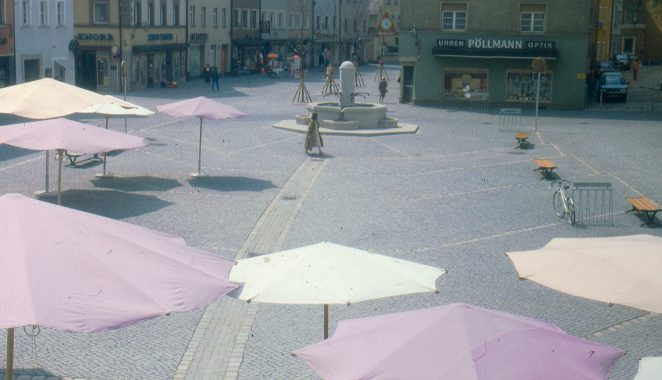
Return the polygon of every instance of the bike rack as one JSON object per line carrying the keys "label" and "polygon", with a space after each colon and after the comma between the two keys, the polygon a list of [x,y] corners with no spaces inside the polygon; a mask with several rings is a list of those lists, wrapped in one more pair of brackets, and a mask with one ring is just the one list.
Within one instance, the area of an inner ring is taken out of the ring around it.
{"label": "bike rack", "polygon": [[575,212],[576,220],[581,222],[586,225],[613,225],[613,201],[612,184],[607,182],[574,182],[572,188],[572,195],[575,206]]}

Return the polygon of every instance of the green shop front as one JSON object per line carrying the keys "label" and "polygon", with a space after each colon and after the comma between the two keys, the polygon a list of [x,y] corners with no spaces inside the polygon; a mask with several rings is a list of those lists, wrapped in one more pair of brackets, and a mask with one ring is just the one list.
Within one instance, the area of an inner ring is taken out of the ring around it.
{"label": "green shop front", "polygon": [[[429,36],[411,38],[412,47],[408,49],[411,54],[401,57],[403,82],[401,100],[419,104],[468,104],[478,99],[491,106],[517,107],[524,108],[535,104],[537,93],[541,105],[552,108],[584,108],[586,92],[585,75],[587,64],[587,42],[585,38],[551,37],[536,38],[525,36],[488,37],[482,36]],[[539,57],[543,58],[547,68],[540,73],[540,82],[538,88],[538,71],[532,68],[532,61]]]}

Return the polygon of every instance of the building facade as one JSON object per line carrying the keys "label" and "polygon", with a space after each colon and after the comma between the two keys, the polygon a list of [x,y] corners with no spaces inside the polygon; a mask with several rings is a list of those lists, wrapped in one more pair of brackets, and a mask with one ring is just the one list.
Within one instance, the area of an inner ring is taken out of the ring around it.
{"label": "building facade", "polygon": [[[540,88],[539,99],[543,106],[558,108],[583,108],[586,101],[586,75],[592,58],[589,50],[591,11],[592,3],[588,1],[567,0],[526,2],[511,0],[497,0],[489,2],[476,0],[456,1],[421,0],[416,7],[402,7],[400,31],[401,92],[400,101],[422,104],[469,103],[472,97],[485,97],[490,104],[517,107],[535,105],[538,83]],[[546,62],[546,70],[539,68],[533,70],[532,61],[541,56]],[[536,81],[540,70],[540,82]]]}
{"label": "building facade", "polygon": [[261,24],[258,19],[261,13],[261,0],[234,0],[232,3],[232,17],[231,36],[232,40],[231,63],[232,70],[236,72],[240,70],[251,72],[258,72],[260,64],[259,58],[262,51]]}
{"label": "building facade", "polygon": [[15,84],[14,51],[15,46],[14,33],[14,12],[13,1],[9,0],[0,0],[0,88]]}
{"label": "building facade", "polygon": [[50,77],[71,84],[75,84],[75,68],[73,51],[70,47],[74,36],[73,19],[73,9],[71,0],[44,0],[36,1],[23,0],[15,2],[14,10],[15,72],[16,83],[22,83],[46,77]]}
{"label": "building facade", "polygon": [[264,45],[263,54],[275,54],[273,59],[283,62],[286,58],[290,50],[290,44],[287,23],[289,9],[288,0],[263,0],[261,10],[261,20],[262,26],[261,31],[261,35]]}
{"label": "building facade", "polygon": [[[398,61],[399,51],[399,39],[398,35],[400,22],[400,0],[371,0],[369,5],[368,28],[368,33],[370,37],[370,42],[365,46],[366,50],[366,58],[370,61],[376,61],[380,58],[387,62]],[[388,22],[384,20],[388,18]]]}
{"label": "building facade", "polygon": [[189,0],[188,37],[188,72],[191,77],[197,77],[201,75],[204,67],[208,65],[217,67],[220,73],[224,74],[229,70],[230,56],[230,34],[231,0]]}

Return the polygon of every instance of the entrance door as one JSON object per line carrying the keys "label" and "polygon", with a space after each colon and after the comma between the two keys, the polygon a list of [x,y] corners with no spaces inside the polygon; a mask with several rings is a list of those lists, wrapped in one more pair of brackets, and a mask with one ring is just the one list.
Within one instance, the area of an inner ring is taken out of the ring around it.
{"label": "entrance door", "polygon": [[147,54],[146,65],[147,63],[146,84],[148,88],[150,88],[154,87],[155,74],[154,61],[154,55],[152,54]]}
{"label": "entrance door", "polygon": [[96,91],[96,69],[97,71],[96,52],[94,51],[82,51],[79,56],[78,65],[76,73],[77,80],[77,84],[81,87],[89,90]]}
{"label": "entrance door", "polygon": [[39,72],[40,72],[40,59],[25,59],[24,62],[24,81],[29,82],[40,78]]}
{"label": "entrance door", "polygon": [[166,50],[166,56],[164,72],[162,75],[164,76],[166,80],[171,81],[176,80],[174,79],[173,70],[173,51],[171,50]]}
{"label": "entrance door", "polygon": [[401,103],[411,103],[413,99],[414,93],[414,82],[413,78],[414,70],[414,66],[403,66],[402,85],[402,90]]}
{"label": "entrance door", "polygon": [[228,62],[228,46],[227,44],[223,44],[221,48],[220,65],[220,70],[223,75],[227,74]]}

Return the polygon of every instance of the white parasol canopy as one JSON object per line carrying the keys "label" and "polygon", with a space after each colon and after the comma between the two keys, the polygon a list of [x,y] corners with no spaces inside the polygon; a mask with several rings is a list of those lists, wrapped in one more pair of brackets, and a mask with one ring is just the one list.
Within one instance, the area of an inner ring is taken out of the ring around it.
{"label": "white parasol canopy", "polygon": [[636,375],[633,380],[657,380],[662,379],[662,357],[642,357],[639,362],[639,367]]}

